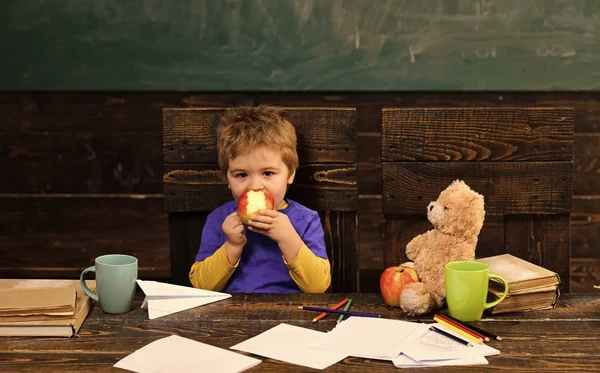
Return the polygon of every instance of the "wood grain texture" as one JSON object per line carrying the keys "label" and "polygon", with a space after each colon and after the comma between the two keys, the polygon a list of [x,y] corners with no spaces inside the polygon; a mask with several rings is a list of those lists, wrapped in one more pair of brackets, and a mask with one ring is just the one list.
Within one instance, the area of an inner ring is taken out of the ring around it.
{"label": "wood grain texture", "polygon": [[382,160],[387,161],[524,161],[571,160],[573,149],[573,110],[564,108],[504,108],[383,108],[382,123]]}
{"label": "wood grain texture", "polygon": [[0,193],[158,193],[162,192],[161,181],[161,159],[160,138],[156,132],[111,132],[91,132],[52,132],[0,133],[0,177],[3,181],[0,185]]}
{"label": "wood grain texture", "polygon": [[588,134],[576,134],[575,139],[574,166],[573,185],[573,194],[578,195],[598,195],[600,192],[600,129],[598,133]]}
{"label": "wood grain texture", "polygon": [[598,258],[598,245],[600,242],[600,214],[589,214],[571,213],[571,227],[572,235],[571,239],[572,245],[572,257],[581,258]]}
{"label": "wood grain texture", "polygon": [[358,219],[356,211],[326,211],[320,214],[325,234],[325,241],[327,252],[331,267],[331,275],[332,279],[331,290],[334,292],[358,292],[358,262],[359,258],[358,235]]}
{"label": "wood grain texture", "polygon": [[[363,119],[357,121],[358,131],[365,132],[381,132],[381,109],[388,107],[417,108],[430,108],[434,107],[457,108],[488,107],[511,107],[530,108],[535,107],[558,108],[573,108],[575,114],[574,119],[576,133],[597,133],[600,128],[600,92],[524,92],[508,91],[488,92],[480,91],[476,92],[321,92],[286,92],[285,94],[264,92],[259,94],[259,102],[289,106],[294,106],[301,101],[304,105],[317,106],[324,102],[330,105],[339,106],[366,107]],[[205,99],[214,99],[216,95],[207,94]],[[221,93],[226,99],[231,95],[226,93]]]}
{"label": "wood grain texture", "polygon": [[139,275],[143,278],[169,279],[170,275],[167,216],[161,196],[146,198],[142,196],[126,198],[122,197],[112,197],[83,198],[76,196],[36,198],[24,196],[13,198],[0,198],[0,272],[0,278],[78,278],[83,269],[94,264],[95,257],[109,253],[118,253],[134,255],[139,259]]}
{"label": "wood grain texture", "polygon": [[[296,127],[298,142],[297,146],[300,163],[356,163],[356,111],[352,108],[285,108],[288,120]],[[171,163],[205,162],[212,163],[217,163],[216,136],[216,128],[220,117],[224,112],[224,108],[204,108],[198,109],[168,108],[163,111],[163,144],[164,162]]]}
{"label": "wood grain texture", "polygon": [[449,163],[433,162],[383,162],[383,214],[399,213],[406,214],[422,214],[429,202],[437,199],[438,195],[455,179],[462,179],[474,190],[484,195],[486,214],[562,213],[571,211],[572,162],[562,162],[478,162],[453,162]]}
{"label": "wood grain texture", "polygon": [[179,285],[192,286],[188,276],[192,265],[199,250],[201,241],[201,234],[209,212],[188,212],[178,213],[172,212],[168,214],[168,220],[170,256],[171,282]]}
{"label": "wood grain texture", "polygon": [[[286,196],[314,210],[320,210],[355,211],[358,207],[357,173],[355,164],[301,164]],[[216,165],[187,163],[188,164],[163,164],[165,203],[167,211],[211,211],[226,202],[232,200],[231,192]]]}
{"label": "wood grain texture", "polygon": [[590,258],[579,258],[573,257],[571,260],[571,293],[592,293],[597,294],[599,290],[593,287],[600,285],[600,271],[597,269],[600,268],[600,259],[596,257]]}
{"label": "wood grain texture", "polygon": [[0,131],[20,131],[23,124],[32,131],[75,131],[83,128],[108,132],[116,130],[133,131],[161,131],[161,109],[168,107],[224,107],[264,103],[291,107],[300,106],[355,107],[357,111],[357,130],[363,132],[381,132],[381,109],[387,107],[508,107],[572,107],[575,113],[575,129],[577,133],[596,133],[600,128],[600,92],[383,92],[287,92],[283,94],[276,92],[216,92],[206,93],[184,92],[128,92],[107,91],[99,92],[0,92],[0,117],[7,119],[0,124]]}
{"label": "wood grain texture", "polygon": [[573,212],[577,213],[588,214],[600,214],[600,195],[581,195],[573,197]]}
{"label": "wood grain texture", "polygon": [[506,215],[504,219],[504,232],[506,252],[558,273],[561,279],[560,290],[564,292],[570,292],[570,270],[571,248],[570,216],[567,212],[563,214],[535,215]]}
{"label": "wood grain texture", "polygon": [[[4,372],[53,372],[57,370],[69,372],[97,372],[114,371],[113,363],[151,342],[170,335],[178,335],[225,349],[259,334],[281,323],[327,332],[334,327],[336,318],[329,316],[316,323],[310,322],[316,313],[296,309],[300,304],[327,307],[346,297],[353,297],[353,310],[377,313],[386,318],[417,322],[430,322],[430,317],[408,317],[398,309],[386,306],[380,294],[329,293],[325,294],[236,294],[226,300],[152,320],[147,320],[147,310],[139,308],[143,295],[138,294],[133,311],[126,314],[110,315],[102,313],[96,304],[81,328],[78,338],[5,338],[0,346],[0,357]],[[565,372],[594,371],[600,361],[597,354],[597,346],[600,341],[598,334],[592,332],[600,321],[600,299],[594,295],[577,295],[563,294],[556,309],[536,312],[506,314],[490,316],[486,314],[476,325],[501,336],[504,340],[488,342],[491,346],[500,349],[500,355],[488,357],[489,363],[485,368],[497,371],[548,371]],[[395,372],[398,370],[388,361],[384,361],[349,357],[326,369],[332,372]],[[263,361],[251,372],[308,371],[307,368],[250,354]],[[438,370],[454,372],[480,371],[482,366],[462,367],[445,367]]]}
{"label": "wood grain texture", "polygon": [[370,268],[384,268],[384,248],[383,243],[384,241],[383,220],[381,200],[381,195],[375,196],[362,196],[359,200],[359,211],[358,216],[360,229],[358,234],[359,240],[359,274],[361,269]]}
{"label": "wood grain texture", "polygon": [[358,174],[359,184],[358,182],[359,193],[362,195],[381,195],[382,191],[382,167],[381,162],[377,163],[358,163]]}

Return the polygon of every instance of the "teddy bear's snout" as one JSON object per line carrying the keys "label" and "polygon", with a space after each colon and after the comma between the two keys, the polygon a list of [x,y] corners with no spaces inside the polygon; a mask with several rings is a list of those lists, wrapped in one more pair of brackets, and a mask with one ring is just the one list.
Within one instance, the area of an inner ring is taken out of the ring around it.
{"label": "teddy bear's snout", "polygon": [[434,207],[434,203],[433,202],[429,202],[431,203],[429,204],[427,209],[429,210],[427,211],[432,211]]}

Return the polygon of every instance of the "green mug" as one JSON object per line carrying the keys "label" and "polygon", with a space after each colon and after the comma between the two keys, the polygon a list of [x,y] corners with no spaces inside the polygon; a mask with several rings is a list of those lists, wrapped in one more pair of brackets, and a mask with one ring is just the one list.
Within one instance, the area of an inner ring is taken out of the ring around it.
{"label": "green mug", "polygon": [[[452,317],[464,322],[479,320],[482,316],[484,310],[492,307],[504,300],[508,292],[508,284],[505,279],[498,275],[489,273],[489,268],[487,264],[474,261],[456,261],[445,264],[445,280],[446,300],[449,312]],[[489,278],[495,278],[501,280],[504,284],[504,291],[502,296],[493,302],[487,302],[488,288]]]}
{"label": "green mug", "polygon": [[[129,255],[115,254],[110,254],[97,257],[95,260],[95,265],[87,268],[81,273],[80,278],[81,286],[86,294],[94,300],[99,302],[101,310],[106,313],[113,314],[119,314],[129,312],[132,308],[135,295],[137,275],[138,273],[138,262],[137,258]],[[85,277],[88,272],[96,272],[96,286],[97,294],[90,290],[85,283]]]}

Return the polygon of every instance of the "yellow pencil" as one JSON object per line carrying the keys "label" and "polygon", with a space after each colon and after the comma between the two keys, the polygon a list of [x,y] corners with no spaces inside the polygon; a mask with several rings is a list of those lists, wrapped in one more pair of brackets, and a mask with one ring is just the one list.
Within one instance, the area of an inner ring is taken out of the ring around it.
{"label": "yellow pencil", "polygon": [[463,336],[468,339],[473,341],[479,344],[482,344],[483,342],[482,338],[477,338],[444,321],[434,316],[434,320],[440,324],[453,331]]}

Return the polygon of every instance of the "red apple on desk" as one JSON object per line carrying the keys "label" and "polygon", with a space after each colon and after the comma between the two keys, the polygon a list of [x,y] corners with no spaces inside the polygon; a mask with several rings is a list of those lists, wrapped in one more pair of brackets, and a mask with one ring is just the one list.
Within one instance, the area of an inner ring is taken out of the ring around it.
{"label": "red apple on desk", "polygon": [[380,278],[380,290],[386,304],[393,307],[399,307],[399,297],[407,284],[418,281],[418,277],[416,271],[411,267],[399,265],[399,266],[390,267],[384,270]]}
{"label": "red apple on desk", "polygon": [[248,224],[251,216],[259,213],[260,210],[269,209],[274,209],[274,200],[270,193],[264,190],[248,190],[241,195],[238,202],[238,215],[244,224]]}

